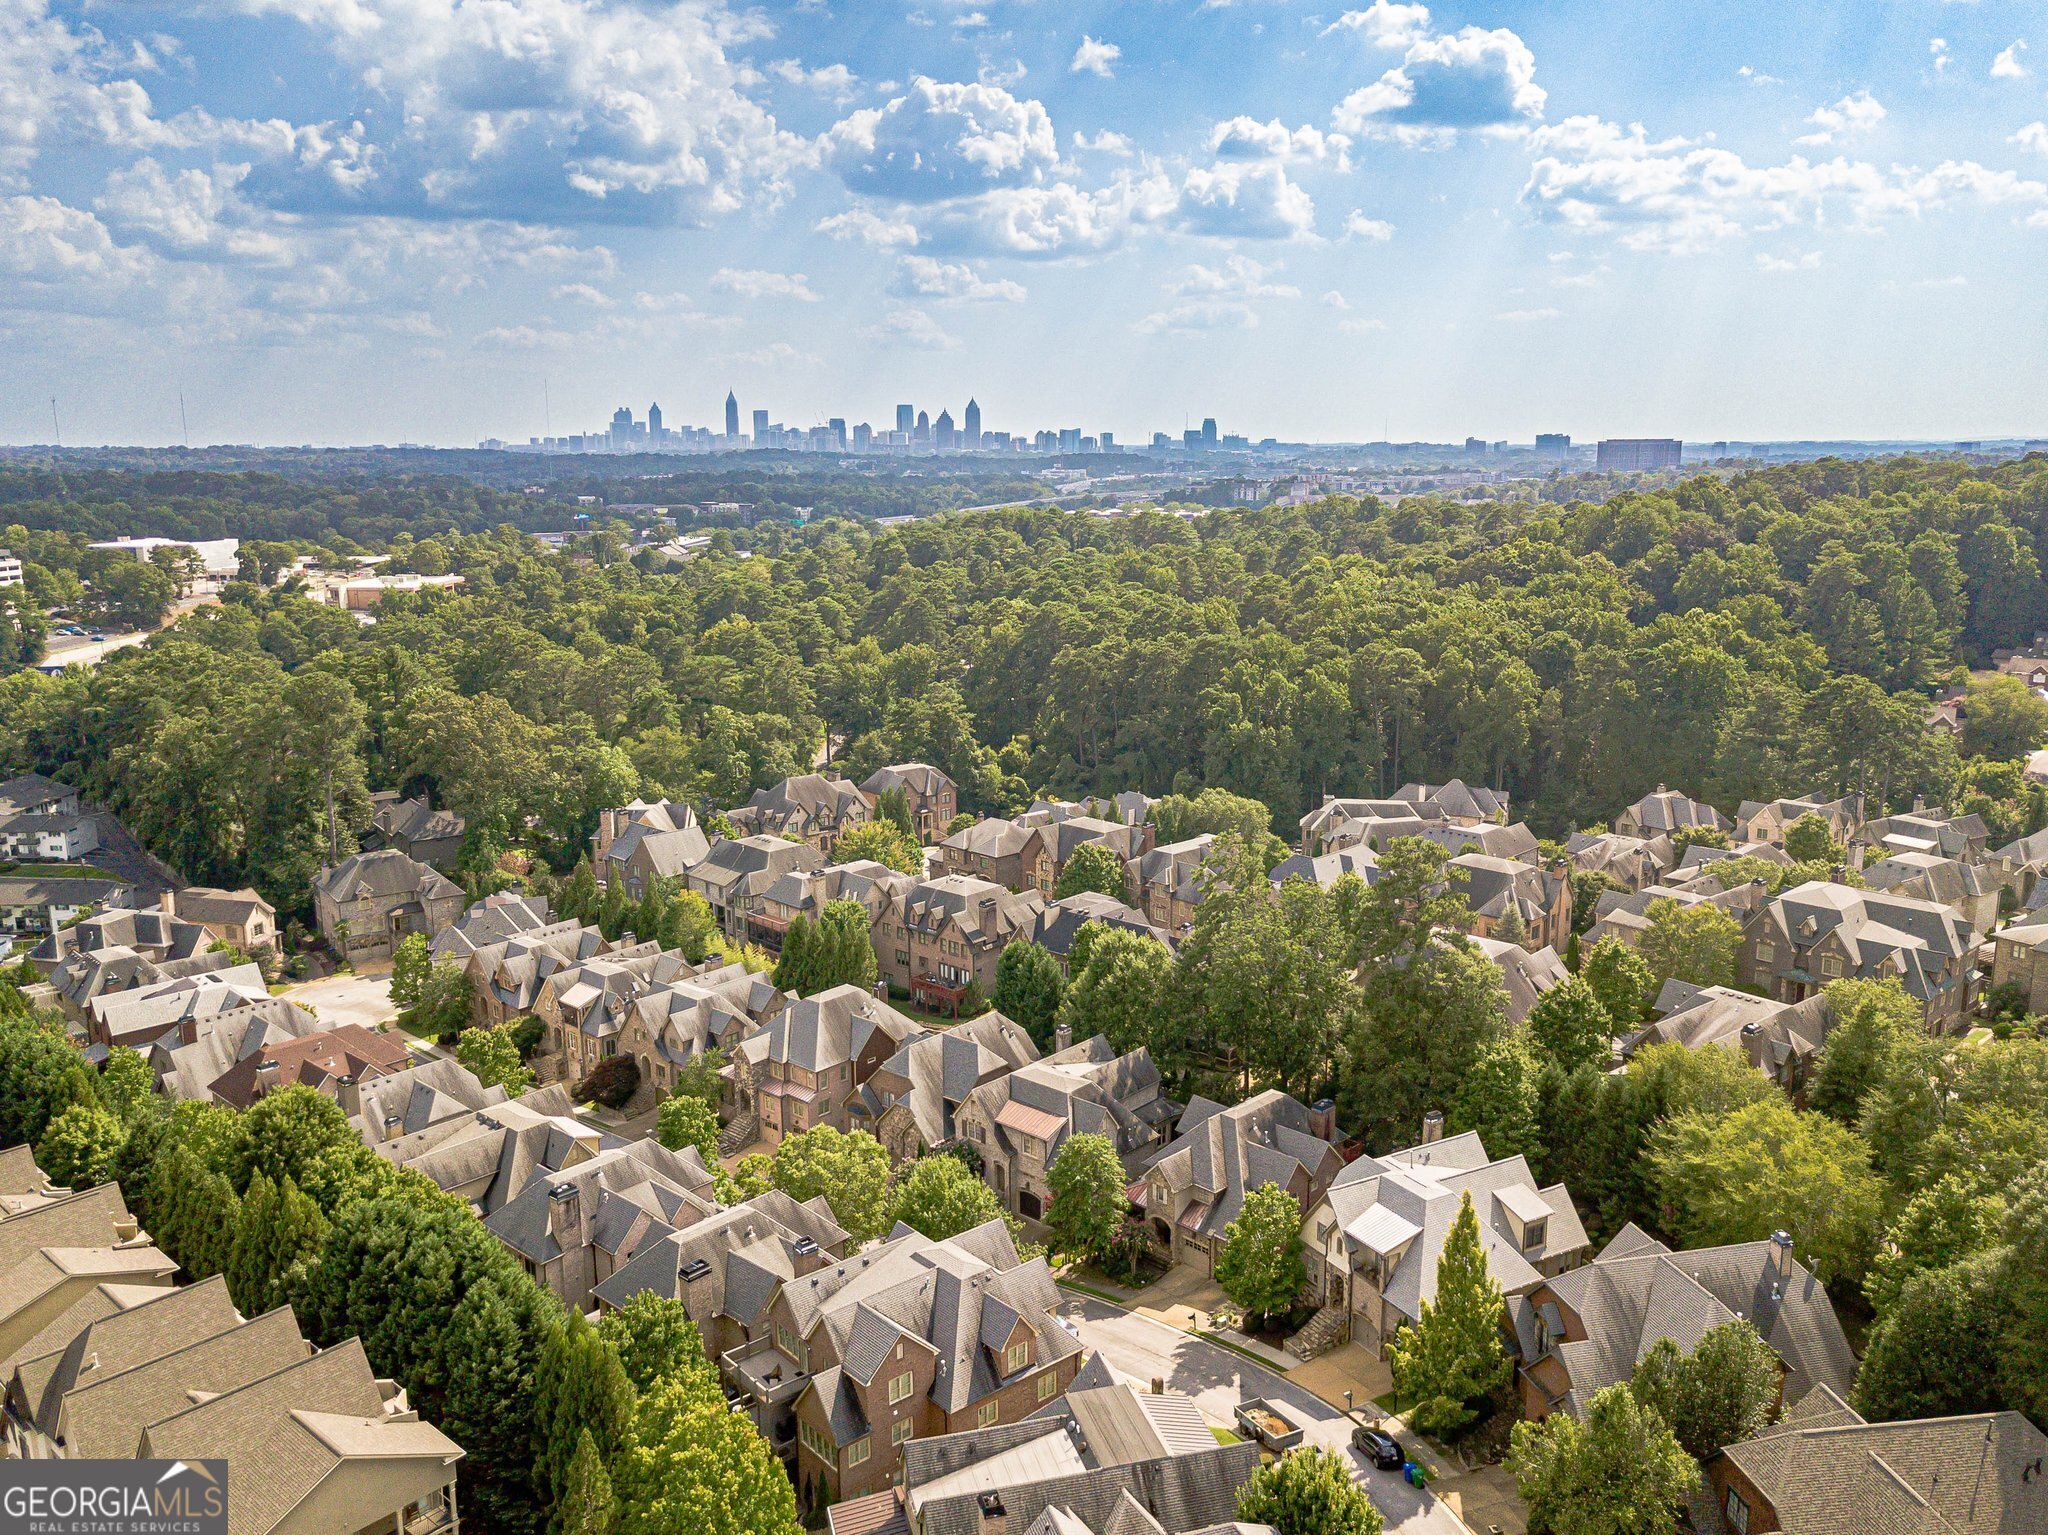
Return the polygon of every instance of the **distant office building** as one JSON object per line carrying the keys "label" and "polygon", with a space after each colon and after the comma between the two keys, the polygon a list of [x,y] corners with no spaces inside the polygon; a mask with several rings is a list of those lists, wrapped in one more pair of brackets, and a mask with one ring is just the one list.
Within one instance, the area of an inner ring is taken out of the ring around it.
{"label": "distant office building", "polygon": [[614,448],[624,448],[630,444],[633,434],[634,422],[629,408],[623,406],[616,410],[612,419],[609,433],[611,444]]}
{"label": "distant office building", "polygon": [[833,438],[835,447],[842,450],[847,446],[847,424],[844,418],[829,418],[827,426]]}
{"label": "distant office building", "polygon": [[913,431],[913,442],[921,446],[930,446],[932,439],[932,429],[927,411],[919,410],[916,415]]}
{"label": "distant office building", "polygon": [[1201,441],[1203,446],[1207,448],[1214,448],[1218,441],[1218,426],[1215,418],[1204,418],[1201,429]]}
{"label": "distant office building", "polygon": [[1604,472],[1642,472],[1678,468],[1682,455],[1682,441],[1677,439],[1604,439],[1597,444],[1597,469]]}
{"label": "distant office building", "polygon": [[1114,434],[1106,431],[1100,434],[1100,442],[1103,452],[1115,451],[1116,444]]}
{"label": "distant office building", "polygon": [[933,428],[934,447],[940,451],[951,451],[955,446],[955,425],[949,410],[942,410]]}
{"label": "distant office building", "polygon": [[1185,429],[1182,435],[1182,444],[1185,449],[1192,451],[1198,451],[1202,446],[1202,439],[1199,430],[1193,428]]}
{"label": "distant office building", "polygon": [[9,550],[0,548],[0,587],[24,585],[23,567],[20,559]]}
{"label": "distant office building", "polygon": [[1058,452],[1071,453],[1080,451],[1081,443],[1081,434],[1078,428],[1059,429],[1057,441]]}
{"label": "distant office building", "polygon": [[736,441],[740,434],[740,415],[735,393],[729,390],[724,409],[725,434],[729,440]]}
{"label": "distant office building", "polygon": [[972,450],[982,447],[982,420],[981,411],[976,400],[971,397],[963,413],[961,447]]}
{"label": "distant office building", "polygon": [[1571,446],[1570,434],[1554,433],[1538,433],[1535,439],[1535,451],[1539,456],[1556,457],[1563,457],[1567,455]]}
{"label": "distant office building", "polygon": [[752,435],[756,445],[763,445],[769,433],[769,412],[765,409],[757,409],[752,412]]}
{"label": "distant office building", "polygon": [[1162,432],[1153,432],[1151,442],[1152,449],[1169,449],[1172,445],[1172,440],[1168,433]]}
{"label": "distant office building", "polygon": [[915,430],[916,414],[911,404],[898,404],[895,413],[895,431],[908,435]]}
{"label": "distant office building", "polygon": [[1488,445],[1485,440],[1481,438],[1468,436],[1464,441],[1464,450],[1467,455],[1479,455],[1488,452]]}
{"label": "distant office building", "polygon": [[663,440],[662,414],[658,403],[651,403],[647,415],[647,436],[650,443],[658,443]]}
{"label": "distant office building", "polygon": [[872,442],[872,429],[869,423],[863,422],[855,425],[853,429],[853,446],[856,452],[866,452],[870,447]]}

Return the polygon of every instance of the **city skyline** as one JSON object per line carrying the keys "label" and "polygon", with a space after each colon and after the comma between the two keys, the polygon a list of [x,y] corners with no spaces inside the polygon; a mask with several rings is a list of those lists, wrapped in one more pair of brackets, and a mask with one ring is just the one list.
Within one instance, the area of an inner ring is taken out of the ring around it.
{"label": "city skyline", "polygon": [[444,0],[237,0],[120,11],[69,0],[2,0],[15,26],[0,142],[0,442],[47,441],[54,397],[66,441],[465,442],[600,423],[620,399],[774,394],[788,422],[825,421],[876,375],[899,397],[1001,399],[1014,420],[1086,419],[1126,436],[1217,412],[1257,441],[1528,439],[1541,430],[1725,438],[2025,438],[2047,431],[2048,359],[2032,341],[2048,326],[2048,120],[2037,12],[2009,4],[1786,5],[1733,30],[1668,5],[1392,4],[1315,14],[1284,3],[938,4],[895,10],[518,0],[490,12]]}

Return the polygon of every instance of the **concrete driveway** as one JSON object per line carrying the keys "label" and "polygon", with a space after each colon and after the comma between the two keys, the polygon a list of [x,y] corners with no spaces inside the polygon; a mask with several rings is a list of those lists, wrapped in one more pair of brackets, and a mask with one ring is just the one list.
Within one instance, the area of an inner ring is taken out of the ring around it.
{"label": "concrete driveway", "polygon": [[1146,1387],[1154,1377],[1194,1398],[1207,1416],[1220,1424],[1233,1424],[1233,1409],[1246,1397],[1263,1396],[1286,1403],[1307,1425],[1305,1442],[1343,1453],[1385,1517],[1387,1530],[1402,1535],[1471,1535],[1468,1527],[1432,1492],[1409,1487],[1398,1474],[1370,1467],[1348,1447],[1352,1423],[1338,1410],[1271,1370],[1228,1350],[1107,1302],[1062,1290],[1061,1315],[1078,1329],[1080,1338],[1120,1376]]}
{"label": "concrete driveway", "polygon": [[322,978],[291,987],[281,994],[284,998],[312,1011],[323,1026],[329,1028],[352,1022],[373,1029],[395,1018],[398,1010],[390,998],[390,975],[387,968],[378,974],[346,973]]}

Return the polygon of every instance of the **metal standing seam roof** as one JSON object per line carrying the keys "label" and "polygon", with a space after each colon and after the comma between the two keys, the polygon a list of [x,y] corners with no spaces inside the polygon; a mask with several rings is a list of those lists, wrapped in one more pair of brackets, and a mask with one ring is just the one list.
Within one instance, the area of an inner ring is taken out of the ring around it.
{"label": "metal standing seam roof", "polygon": [[1042,1140],[1048,1140],[1065,1126],[1066,1121],[1056,1114],[1033,1108],[1013,1098],[1004,1104],[996,1116],[997,1122],[1007,1129]]}

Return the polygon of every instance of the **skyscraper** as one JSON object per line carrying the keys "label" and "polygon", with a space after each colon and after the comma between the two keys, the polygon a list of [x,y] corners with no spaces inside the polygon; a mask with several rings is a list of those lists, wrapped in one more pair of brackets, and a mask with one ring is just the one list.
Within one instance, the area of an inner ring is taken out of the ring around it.
{"label": "skyscraper", "polygon": [[1215,418],[1204,418],[1201,429],[1201,440],[1204,447],[1213,448],[1217,445],[1218,437],[1218,428]]}
{"label": "skyscraper", "polygon": [[937,451],[951,451],[955,446],[955,425],[949,410],[942,410],[933,427],[934,446]]}
{"label": "skyscraper", "polygon": [[929,446],[932,439],[931,425],[927,411],[919,410],[916,414],[912,440],[919,445]]}
{"label": "skyscraper", "polygon": [[631,439],[634,422],[629,407],[622,406],[615,411],[611,423],[609,435],[612,448],[621,449],[627,446]]}
{"label": "skyscraper", "polygon": [[764,409],[755,409],[752,413],[752,434],[754,446],[759,447],[764,446],[769,430],[769,412]]}
{"label": "skyscraper", "polygon": [[963,449],[972,450],[979,449],[982,445],[981,411],[976,400],[971,397],[965,408],[962,425],[962,436],[959,444]]}
{"label": "skyscraper", "polygon": [[663,438],[662,414],[658,403],[651,403],[647,415],[647,436],[650,444],[659,443]]}
{"label": "skyscraper", "polygon": [[915,429],[915,408],[909,404],[900,404],[896,407],[895,418],[896,422],[895,430],[907,435]]}
{"label": "skyscraper", "polygon": [[729,440],[738,441],[740,416],[736,395],[729,390],[725,405],[725,435]]}

